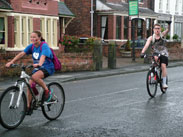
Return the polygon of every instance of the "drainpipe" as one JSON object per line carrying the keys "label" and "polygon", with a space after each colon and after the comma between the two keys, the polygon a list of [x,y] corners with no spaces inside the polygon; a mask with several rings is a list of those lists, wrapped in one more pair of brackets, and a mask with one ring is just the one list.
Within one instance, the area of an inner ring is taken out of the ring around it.
{"label": "drainpipe", "polygon": [[91,18],[91,37],[93,37],[93,13],[94,15],[93,6],[93,0],[91,0],[91,12],[90,10]]}

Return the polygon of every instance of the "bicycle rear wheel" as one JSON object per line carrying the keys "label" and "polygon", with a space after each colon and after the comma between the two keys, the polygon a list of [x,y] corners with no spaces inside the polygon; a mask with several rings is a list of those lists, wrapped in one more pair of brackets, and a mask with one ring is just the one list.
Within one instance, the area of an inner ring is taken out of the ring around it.
{"label": "bicycle rear wheel", "polygon": [[158,82],[157,81],[157,77],[156,73],[151,70],[149,72],[148,70],[146,81],[147,90],[150,97],[155,97],[157,90],[157,86]]}
{"label": "bicycle rear wheel", "polygon": [[26,105],[27,103],[25,94],[23,91],[22,98],[21,96],[19,107],[17,107],[17,103],[19,92],[19,88],[15,86],[14,86],[7,88],[2,94],[0,98],[0,122],[3,127],[9,129],[13,129],[19,126],[23,120],[25,116],[26,110]]}
{"label": "bicycle rear wheel", "polygon": [[[64,108],[65,102],[65,95],[63,87],[58,83],[57,82],[53,82],[49,84],[48,85],[49,90],[53,92],[52,94],[52,98],[51,101],[47,102],[44,102],[42,106],[42,111],[44,116],[49,120],[54,120],[58,118],[61,114]],[[43,101],[44,99],[44,93],[42,99]]]}

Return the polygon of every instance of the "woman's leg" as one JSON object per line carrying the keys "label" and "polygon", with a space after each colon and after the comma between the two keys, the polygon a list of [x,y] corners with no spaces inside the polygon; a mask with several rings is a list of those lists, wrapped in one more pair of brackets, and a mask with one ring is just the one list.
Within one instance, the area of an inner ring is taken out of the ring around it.
{"label": "woman's leg", "polygon": [[32,80],[34,81],[45,90],[48,90],[48,88],[43,80],[44,76],[44,74],[42,70],[40,70],[36,72],[32,75]]}
{"label": "woman's leg", "polygon": [[[31,85],[35,82],[40,86],[46,91],[48,91],[48,89],[46,85],[43,80],[44,76],[44,73],[40,70],[36,72],[32,75],[31,81],[30,79],[29,84]],[[32,100],[32,96],[28,88],[27,95],[27,99],[28,97],[27,103],[27,107],[30,108],[30,104]]]}
{"label": "woman's leg", "polygon": [[[32,96],[28,87],[27,94],[27,108],[29,109],[30,108],[30,104],[32,100]],[[29,80],[29,81],[30,87],[34,81],[33,80]]]}

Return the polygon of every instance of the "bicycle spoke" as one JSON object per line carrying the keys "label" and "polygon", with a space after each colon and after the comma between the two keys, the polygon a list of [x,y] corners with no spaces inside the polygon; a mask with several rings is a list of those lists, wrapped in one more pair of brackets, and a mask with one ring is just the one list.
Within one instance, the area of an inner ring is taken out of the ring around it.
{"label": "bicycle spoke", "polygon": [[21,123],[25,116],[26,101],[25,94],[23,94],[20,100],[19,105],[18,107],[17,104],[17,99],[19,95],[19,91],[17,87],[13,86],[14,87],[11,87],[6,90],[3,93],[0,99],[0,121],[4,128],[11,129],[15,128]]}
{"label": "bicycle spoke", "polygon": [[65,103],[65,96],[64,91],[60,84],[59,84],[55,82],[51,83],[48,86],[49,90],[52,90],[53,92],[52,97],[50,101],[51,102],[44,102],[43,107],[42,105],[42,110],[45,117],[50,120],[53,120],[59,117],[61,114],[63,110]]}

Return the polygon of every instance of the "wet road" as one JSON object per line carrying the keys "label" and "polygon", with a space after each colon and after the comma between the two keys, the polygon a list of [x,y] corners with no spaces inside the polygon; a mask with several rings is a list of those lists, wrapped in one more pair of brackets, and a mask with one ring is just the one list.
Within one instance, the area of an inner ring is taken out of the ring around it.
{"label": "wet road", "polygon": [[0,137],[42,137],[40,136],[49,137],[181,137],[183,134],[183,86],[183,67],[168,68],[169,80],[169,88],[167,94],[162,94],[159,88],[157,92],[156,98],[150,99],[147,93],[145,82],[147,72],[134,73],[130,74],[100,78],[64,83],[63,85],[66,95],[66,103],[64,111],[60,118],[58,120],[49,122],[44,117],[41,111],[34,112],[32,116],[27,116],[22,123],[17,129],[10,131],[6,130],[0,126]]}

